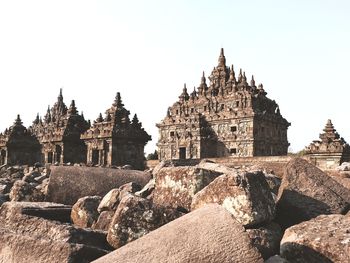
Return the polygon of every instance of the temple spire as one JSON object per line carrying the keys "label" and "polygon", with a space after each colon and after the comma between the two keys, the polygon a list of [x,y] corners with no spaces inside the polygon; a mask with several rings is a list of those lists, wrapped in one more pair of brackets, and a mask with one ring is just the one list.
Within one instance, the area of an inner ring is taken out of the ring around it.
{"label": "temple spire", "polygon": [[16,119],[14,123],[15,126],[19,126],[23,124],[23,122],[22,122],[19,114],[18,114]]}
{"label": "temple spire", "polygon": [[230,80],[232,81],[236,81],[235,77],[235,73],[234,70],[233,65],[231,65],[230,72]]}
{"label": "temple spire", "polygon": [[58,97],[58,101],[63,101],[62,88],[60,88],[59,96]]}
{"label": "temple spire", "polygon": [[102,118],[102,114],[101,112],[96,120],[96,122],[98,122],[99,123],[104,121],[103,116]]}
{"label": "temple spire", "polygon": [[71,103],[69,110],[68,108],[68,113],[71,115],[76,115],[77,113],[77,109],[75,105],[75,100],[72,100]]}
{"label": "temple spire", "polygon": [[255,82],[253,74],[250,82],[251,87],[255,87]]}
{"label": "temple spire", "polygon": [[222,67],[226,67],[226,59],[224,55],[224,50],[225,49],[221,48],[220,55],[218,61],[218,66]]}
{"label": "temple spire", "polygon": [[120,92],[117,92],[115,100],[113,104],[113,106],[117,107],[118,108],[122,108],[124,107],[124,103],[123,105],[121,97]]}

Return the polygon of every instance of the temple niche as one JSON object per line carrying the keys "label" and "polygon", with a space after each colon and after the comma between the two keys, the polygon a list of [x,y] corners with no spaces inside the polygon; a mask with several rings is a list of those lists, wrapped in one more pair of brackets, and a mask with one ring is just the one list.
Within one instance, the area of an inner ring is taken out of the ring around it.
{"label": "temple niche", "polygon": [[316,165],[322,169],[332,169],[338,166],[343,162],[350,162],[350,146],[346,142],[336,131],[333,125],[331,120],[329,119],[326,124],[325,128],[323,130],[324,132],[319,135],[320,140],[313,141],[310,145],[305,148],[305,154],[309,157],[311,162]]}
{"label": "temple niche", "polygon": [[129,118],[130,112],[126,110],[123,103],[119,91],[111,108],[106,110],[104,118],[100,112],[98,117],[94,122],[91,128],[81,135],[81,138],[87,146],[87,163],[89,164],[105,166],[119,166],[128,164],[129,165],[136,169],[144,169],[144,147],[147,142],[151,140],[151,136],[142,128],[142,125],[135,114],[131,122]]}
{"label": "temple niche", "polygon": [[168,108],[166,117],[156,125],[159,129],[158,151],[160,160],[173,159],[196,159],[212,157],[224,157],[231,156],[238,157],[286,155],[288,149],[287,130],[290,124],[281,114],[278,104],[273,100],[268,98],[262,84],[256,85],[253,75],[249,85],[244,71],[239,71],[237,78],[233,66],[227,67],[223,49],[221,49],[218,64],[212,71],[209,77],[209,84],[207,84],[204,72],[199,86],[189,93],[185,84],[178,101]]}
{"label": "temple niche", "polygon": [[90,126],[90,125],[85,119],[83,115],[78,113],[74,100],[73,99],[69,108],[64,104],[61,88],[57,101],[52,108],[48,107],[47,112],[43,120],[38,114],[32,125],[29,129],[38,139],[41,145],[42,156],[41,161],[44,163],[86,163],[86,147],[84,143],[80,138],[81,133],[85,132]]}
{"label": "temple niche", "polygon": [[32,165],[35,163],[40,161],[40,150],[41,146],[35,136],[28,130],[26,128],[23,124],[19,115],[17,115],[17,118],[14,123],[10,128],[5,130],[5,132],[0,134],[0,165]]}

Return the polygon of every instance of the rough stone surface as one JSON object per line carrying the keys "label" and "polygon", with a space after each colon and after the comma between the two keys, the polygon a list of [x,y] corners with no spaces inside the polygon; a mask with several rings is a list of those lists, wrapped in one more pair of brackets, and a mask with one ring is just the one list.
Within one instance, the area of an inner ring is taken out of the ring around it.
{"label": "rough stone surface", "polygon": [[126,245],[95,261],[95,263],[110,263],[114,262],[133,263],[141,263],[145,262],[150,263],[209,263],[250,262],[258,263],[263,261],[257,249],[251,245],[250,239],[242,226],[227,211],[217,204],[210,204],[210,205],[194,211],[177,219]]}
{"label": "rough stone surface", "polygon": [[72,208],[71,217],[72,221],[75,226],[84,228],[91,227],[94,222],[96,222],[99,216],[97,209],[101,200],[101,196],[87,196],[82,198],[81,198],[74,204]]}
{"label": "rough stone surface", "polygon": [[[61,223],[67,215],[67,209],[71,208],[60,204],[46,203],[8,202],[3,204],[0,210],[0,262],[10,262],[14,263],[31,262],[36,262],[40,263],[49,262],[58,263],[62,262],[81,263],[86,263],[104,255],[111,249],[105,240],[105,234],[101,232],[78,229],[66,224]],[[49,219],[41,217],[44,216]]]}
{"label": "rough stone surface", "polygon": [[273,222],[271,222],[257,228],[251,229],[246,229],[249,236],[252,241],[252,243],[260,252],[264,259],[267,259],[274,255],[279,253],[280,242],[282,238],[283,234],[281,229],[279,225]]}
{"label": "rough stone surface", "polygon": [[166,208],[155,205],[150,201],[146,199],[132,195],[128,195],[122,199],[114,215],[108,231],[107,240],[114,248],[118,248],[126,244],[143,236],[165,224],[183,215],[181,212],[171,208]]}
{"label": "rough stone surface", "polygon": [[278,255],[274,255],[276,256],[273,256],[266,260],[265,263],[287,263],[290,261],[286,261],[288,260],[282,258]]}
{"label": "rough stone surface", "polygon": [[39,184],[29,183],[28,182],[21,180],[17,180],[11,189],[10,193],[10,197],[11,201],[43,201],[45,197],[44,196],[42,192],[38,189],[35,187]]}
{"label": "rough stone surface", "polygon": [[197,209],[209,203],[217,203],[223,206],[227,210],[241,223],[246,226],[254,225],[270,221],[274,218],[275,212],[275,203],[273,199],[268,185],[262,172],[237,172],[231,169],[223,167],[223,169],[226,169],[225,174],[218,177],[207,186],[197,193],[193,198],[191,206],[192,210]]}
{"label": "rough stone surface", "polygon": [[350,233],[349,229],[350,223],[350,217],[341,215],[322,215],[315,218],[291,227],[286,230],[282,239],[280,251],[283,258],[285,258],[291,262],[306,262],[310,263],[331,262],[350,262]]}
{"label": "rough stone surface", "polygon": [[115,188],[115,189],[110,190],[102,199],[97,209],[99,213],[103,212],[104,211],[115,211],[120,202],[119,198],[120,192],[119,188]]}
{"label": "rough stone surface", "polygon": [[95,195],[102,196],[106,195],[111,189],[117,188],[127,183],[132,182],[138,183],[142,187],[147,184],[151,177],[151,173],[133,170],[125,170],[106,168],[67,166],[52,167],[49,185],[48,186],[47,200],[53,202],[68,204],[73,204],[80,198],[86,196],[91,196]]}
{"label": "rough stone surface", "polygon": [[120,186],[118,189],[113,189],[106,194],[103,198],[99,205],[97,210],[101,213],[103,211],[115,211],[120,202],[123,197],[131,193],[134,193],[140,190],[141,190],[141,186],[139,184],[132,182]]}
{"label": "rough stone surface", "polygon": [[202,189],[222,173],[200,168],[196,166],[179,166],[177,167],[165,167],[160,170],[157,174],[155,180],[156,184],[153,193],[153,199],[154,203],[164,206],[169,206],[175,208],[181,207],[189,210],[191,205],[192,199],[195,194]]}
{"label": "rough stone surface", "polygon": [[153,192],[155,188],[155,180],[153,179],[151,179],[141,190],[136,192],[135,195],[137,195],[143,198],[152,199],[153,199]]}
{"label": "rough stone surface", "polygon": [[97,220],[91,227],[92,229],[97,230],[108,231],[110,224],[114,215],[115,211],[102,211]]}
{"label": "rough stone surface", "polygon": [[277,206],[277,221],[281,226],[286,227],[308,220],[322,214],[344,214],[349,210],[350,202],[350,190],[316,167],[304,160],[298,158],[291,161],[287,164],[284,176],[279,190]]}

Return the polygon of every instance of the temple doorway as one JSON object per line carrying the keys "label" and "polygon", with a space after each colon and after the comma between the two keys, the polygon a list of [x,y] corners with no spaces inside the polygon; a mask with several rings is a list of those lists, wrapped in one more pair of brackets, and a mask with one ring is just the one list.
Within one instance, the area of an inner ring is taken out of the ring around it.
{"label": "temple doorway", "polygon": [[99,164],[99,150],[94,149],[96,150],[92,150],[92,164],[95,165]]}
{"label": "temple doorway", "polygon": [[179,150],[179,159],[186,159],[186,147],[180,147]]}

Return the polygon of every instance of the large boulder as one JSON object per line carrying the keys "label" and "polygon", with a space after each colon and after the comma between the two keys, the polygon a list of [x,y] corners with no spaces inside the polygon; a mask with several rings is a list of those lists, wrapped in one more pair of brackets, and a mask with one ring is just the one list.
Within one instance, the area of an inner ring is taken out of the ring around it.
{"label": "large boulder", "polygon": [[103,211],[115,211],[120,202],[123,197],[131,193],[134,193],[141,190],[141,186],[139,184],[132,182],[120,186],[118,189],[113,189],[106,194],[103,198],[99,205],[97,210],[101,213]]}
{"label": "large boulder", "polygon": [[275,213],[275,203],[273,199],[268,185],[262,172],[238,172],[232,169],[227,169],[224,174],[218,177],[203,189],[194,195],[191,206],[192,210],[197,209],[209,203],[217,203],[223,206],[227,210],[242,224],[246,226],[250,226],[273,220]]}
{"label": "large boulder", "polygon": [[336,215],[322,215],[315,218],[291,227],[286,230],[282,239],[280,251],[283,258],[285,258],[291,262],[306,262],[310,263],[335,262],[350,262],[350,233],[349,229],[350,223],[350,216]]}
{"label": "large boulder", "polygon": [[216,171],[210,170],[196,166],[180,166],[176,167],[163,167],[155,174],[155,188],[153,192],[153,199],[154,203],[164,206],[170,206],[174,208],[178,208],[180,207],[189,210],[191,205],[192,199],[195,194],[202,189],[222,173],[221,171]]}
{"label": "large boulder", "polygon": [[60,166],[53,166],[51,169],[51,174],[47,194],[47,199],[48,201],[73,205],[79,198],[86,196],[91,196],[95,195],[102,196],[106,195],[111,189],[118,188],[123,185],[130,182],[134,182],[138,184],[142,187],[147,184],[151,178],[151,174],[147,172],[132,170],[127,170],[107,168],[95,167]]}
{"label": "large boulder", "polygon": [[277,210],[277,220],[281,226],[286,227],[308,220],[322,214],[344,214],[349,210],[350,204],[350,189],[345,187],[316,167],[305,160],[298,158],[292,160],[287,164],[278,195]]}
{"label": "large boulder", "polygon": [[150,200],[129,194],[122,199],[113,217],[108,231],[107,240],[114,248],[118,248],[126,244],[143,236],[165,224],[179,217],[183,214],[175,209],[162,207],[153,204]]}
{"label": "large boulder", "polygon": [[101,201],[101,197],[99,196],[88,196],[80,198],[74,205],[73,205],[71,213],[71,218],[74,225],[78,227],[84,228],[91,227],[93,223],[95,223],[97,220],[99,216],[97,209]]}
{"label": "large boulder", "polygon": [[115,188],[115,189],[110,190],[102,199],[97,209],[99,213],[103,212],[104,211],[115,211],[120,202],[119,195],[120,197],[120,192],[119,188]]}
{"label": "large boulder", "polygon": [[29,183],[25,181],[21,180],[17,180],[12,187],[10,193],[10,197],[11,201],[37,201],[35,202],[43,201],[45,197],[44,196],[40,189],[37,188],[38,184],[34,183]]}
{"label": "large boulder", "polygon": [[75,228],[67,224],[61,223],[68,219],[71,207],[59,204],[49,203],[11,202],[7,202],[2,205],[0,209],[0,262],[10,262],[14,263],[31,262],[36,262],[40,263],[49,262],[57,262],[86,263],[104,255],[109,252],[111,248],[105,240],[106,236],[103,232],[92,231]]}
{"label": "large boulder", "polygon": [[217,204],[211,204],[183,216],[116,250],[107,255],[96,260],[95,263],[110,263],[114,262],[133,263],[141,263],[145,262],[152,263],[164,262],[191,263],[225,263],[238,262],[242,263],[249,262],[263,262],[261,256],[255,247],[253,247],[247,234],[242,226],[227,211]]}
{"label": "large boulder", "polygon": [[115,211],[102,211],[99,216],[96,222],[93,223],[91,227],[92,229],[97,230],[108,231],[110,224],[112,221]]}
{"label": "large boulder", "polygon": [[279,225],[273,222],[268,223],[263,225],[256,228],[250,229],[246,229],[247,232],[253,244],[259,251],[265,260],[279,253],[280,242],[282,238],[283,234],[281,229]]}

